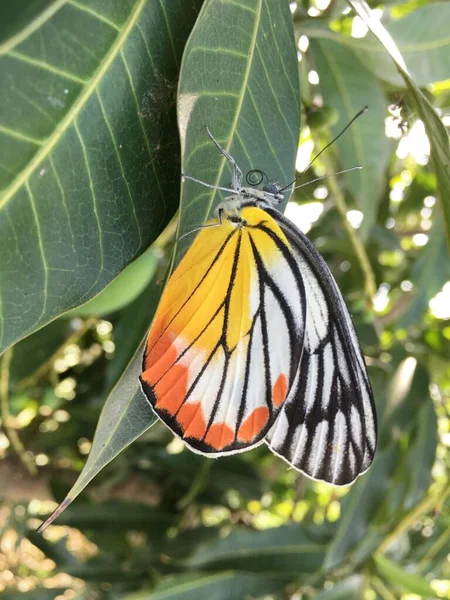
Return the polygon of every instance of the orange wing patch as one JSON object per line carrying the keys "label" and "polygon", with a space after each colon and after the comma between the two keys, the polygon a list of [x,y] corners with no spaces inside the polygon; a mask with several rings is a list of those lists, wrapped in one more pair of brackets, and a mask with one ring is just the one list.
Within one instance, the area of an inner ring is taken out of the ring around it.
{"label": "orange wing patch", "polygon": [[288,386],[287,378],[282,372],[278,377],[273,387],[272,394],[272,401],[275,407],[279,407],[283,404],[286,397]]}
{"label": "orange wing patch", "polygon": [[219,451],[228,446],[233,442],[235,436],[234,432],[227,424],[223,423],[218,423],[211,426],[205,438],[205,442],[209,445],[215,450]]}
{"label": "orange wing patch", "polygon": [[268,422],[270,414],[268,409],[265,407],[260,407],[253,410],[251,414],[247,418],[240,427],[238,433],[238,439],[242,442],[250,442],[258,436]]}

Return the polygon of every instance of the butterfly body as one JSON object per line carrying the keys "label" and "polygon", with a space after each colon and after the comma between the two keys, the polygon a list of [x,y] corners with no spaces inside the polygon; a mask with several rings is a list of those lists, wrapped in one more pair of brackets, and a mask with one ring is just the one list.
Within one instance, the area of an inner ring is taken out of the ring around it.
{"label": "butterfly body", "polygon": [[141,378],[142,388],[154,410],[167,426],[194,451],[213,457],[244,451],[264,442],[291,465],[313,478],[339,485],[350,483],[370,466],[376,447],[376,419],[374,403],[365,365],[348,311],[328,267],[308,239],[276,207],[283,197],[281,193],[240,187],[239,170],[233,179],[235,188],[217,210],[217,218],[203,227],[168,282],[148,337]]}

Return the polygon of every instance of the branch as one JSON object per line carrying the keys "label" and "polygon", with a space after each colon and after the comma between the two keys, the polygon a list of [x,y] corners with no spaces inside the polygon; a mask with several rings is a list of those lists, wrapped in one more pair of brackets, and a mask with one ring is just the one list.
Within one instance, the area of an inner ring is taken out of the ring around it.
{"label": "branch", "polygon": [[11,416],[9,410],[9,380],[10,366],[13,355],[13,348],[8,348],[1,359],[0,368],[0,413],[3,426],[7,437],[13,450],[19,457],[22,463],[31,475],[37,475],[37,468],[31,455],[26,450],[21,441],[15,428],[10,425],[11,421]]}

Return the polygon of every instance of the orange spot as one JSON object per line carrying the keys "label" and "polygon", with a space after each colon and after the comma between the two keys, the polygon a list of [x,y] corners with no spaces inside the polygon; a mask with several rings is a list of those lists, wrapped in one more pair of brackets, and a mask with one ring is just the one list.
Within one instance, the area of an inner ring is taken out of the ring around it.
{"label": "orange spot", "polygon": [[220,450],[229,445],[234,439],[234,432],[229,426],[224,423],[218,423],[211,426],[205,439],[205,442],[211,446],[216,450]]}
{"label": "orange spot", "polygon": [[278,377],[273,387],[272,394],[272,401],[275,407],[279,407],[284,401],[286,396],[287,390],[287,380],[285,375],[282,372]]}
{"label": "orange spot", "polygon": [[174,363],[177,357],[177,351],[174,345],[172,345],[170,335],[167,331],[156,343],[146,357],[145,370],[143,377],[150,385],[155,384],[167,371]]}
{"label": "orange spot", "polygon": [[166,410],[169,414],[175,414],[179,408],[187,392],[188,368],[181,365],[174,365],[167,373],[154,387],[154,392],[156,399],[155,408],[162,410]]}
{"label": "orange spot", "polygon": [[242,424],[239,429],[238,436],[239,441],[244,442],[250,442],[258,435],[266,424],[269,418],[269,410],[265,407],[259,407],[252,412]]}
{"label": "orange spot", "polygon": [[202,408],[200,402],[194,403],[186,403],[179,411],[176,418],[178,422],[182,427],[184,431],[184,437],[190,437],[198,439],[202,439],[206,430],[206,425],[203,416]]}

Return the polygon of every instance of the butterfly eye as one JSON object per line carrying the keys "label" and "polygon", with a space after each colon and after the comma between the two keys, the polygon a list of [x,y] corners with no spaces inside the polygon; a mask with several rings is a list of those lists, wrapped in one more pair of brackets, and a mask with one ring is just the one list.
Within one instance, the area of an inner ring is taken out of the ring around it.
{"label": "butterfly eye", "polygon": [[274,195],[275,197],[278,193],[279,189],[275,182],[269,182],[263,187],[263,191]]}

